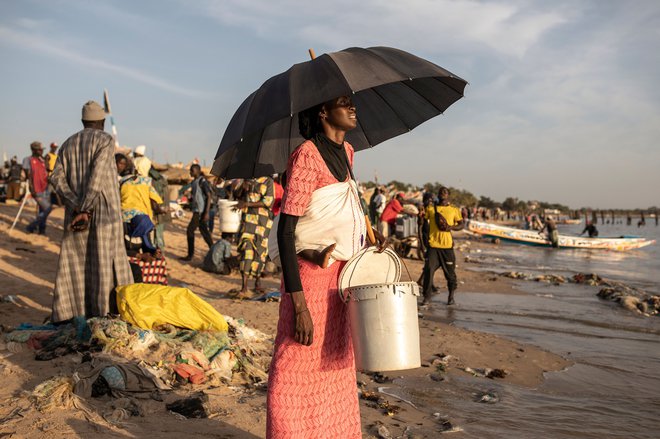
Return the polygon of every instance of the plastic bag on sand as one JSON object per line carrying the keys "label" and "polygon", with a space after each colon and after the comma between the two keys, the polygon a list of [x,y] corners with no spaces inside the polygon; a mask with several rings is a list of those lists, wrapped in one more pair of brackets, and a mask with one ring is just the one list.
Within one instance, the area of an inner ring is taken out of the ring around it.
{"label": "plastic bag on sand", "polygon": [[202,331],[206,330],[227,331],[228,326],[223,316],[219,313],[209,304],[197,296],[190,289],[139,283],[117,287],[117,305],[122,319],[135,326],[145,329],[151,329],[155,326],[163,324],[169,324],[179,327]]}

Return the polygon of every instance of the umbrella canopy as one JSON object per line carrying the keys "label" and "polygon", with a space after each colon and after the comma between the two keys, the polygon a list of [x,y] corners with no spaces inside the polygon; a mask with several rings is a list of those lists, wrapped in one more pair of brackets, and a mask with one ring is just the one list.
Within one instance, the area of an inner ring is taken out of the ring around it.
{"label": "umbrella canopy", "polygon": [[314,106],[344,95],[350,95],[357,109],[358,127],[347,133],[347,139],[356,150],[362,150],[409,131],[429,119],[444,112],[449,106],[462,97],[467,82],[439,66],[402,50],[385,47],[351,48],[321,56],[312,60],[294,65],[288,70],[269,79],[243,102],[232,118],[224,134],[211,173],[228,178],[250,178],[284,171],[290,153],[304,141],[298,130],[298,113]]}

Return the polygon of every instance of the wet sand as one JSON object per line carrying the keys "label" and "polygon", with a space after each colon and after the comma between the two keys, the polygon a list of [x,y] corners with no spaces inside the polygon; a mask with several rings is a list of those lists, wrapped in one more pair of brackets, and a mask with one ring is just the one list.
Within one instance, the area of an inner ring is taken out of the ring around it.
{"label": "wet sand", "polygon": [[[449,428],[446,420],[459,427],[471,416],[446,415],[453,412],[444,397],[451,394],[474,405],[475,395],[463,390],[463,381],[482,383],[484,389],[493,384],[516,389],[534,389],[542,385],[545,372],[562,370],[572,363],[560,356],[525,343],[515,342],[501,336],[465,329],[451,323],[452,319],[443,302],[447,298],[442,275],[438,272],[435,283],[441,288],[436,304],[430,310],[421,310],[420,330],[423,367],[415,370],[387,373],[382,377],[358,373],[356,378],[365,392],[382,390],[397,396],[378,395],[391,404],[401,407],[399,413],[389,416],[372,401],[361,400],[361,412],[364,437],[377,436],[378,427],[384,425],[395,438],[407,432],[409,437],[437,437],[440,431]],[[260,438],[265,436],[265,390],[231,385],[205,390],[220,414],[211,419],[182,419],[167,411],[163,402],[148,400],[141,403],[146,416],[130,419],[122,426],[110,425],[99,416],[111,402],[108,398],[87,400],[92,411],[90,415],[74,408],[41,414],[34,409],[26,393],[48,378],[61,374],[70,376],[81,360],[81,355],[74,354],[43,362],[36,361],[32,351],[13,353],[0,350],[0,374],[3,384],[0,395],[0,436],[16,438],[39,437],[49,438],[72,437],[213,437]],[[63,210],[58,208],[50,215],[47,236],[28,235],[24,231],[28,218],[34,216],[34,207],[28,207],[15,231],[9,234],[8,229],[19,207],[0,205],[0,296],[17,295],[16,303],[0,303],[0,323],[6,328],[25,322],[40,323],[49,315],[62,231]],[[206,247],[200,236],[196,242],[197,254],[192,263],[181,263],[176,258],[186,253],[185,220],[177,220],[167,226],[166,247],[171,286],[186,285],[210,303],[221,313],[244,319],[246,324],[269,334],[276,332],[278,304],[232,300],[225,295],[229,290],[240,287],[239,275],[222,276],[209,274],[199,269]],[[458,311],[468,306],[468,298],[483,295],[526,295],[513,280],[494,276],[490,273],[467,271],[460,248],[476,248],[482,244],[469,241],[460,232],[457,237],[459,291],[457,295]],[[463,369],[501,369],[506,371],[505,378],[474,377]],[[406,259],[412,277],[416,279],[422,271],[422,261]],[[174,390],[166,402],[196,392],[195,386]],[[419,397],[429,403],[411,405],[403,400],[421,388]],[[269,292],[279,289],[279,279],[268,278],[262,284]],[[437,412],[437,406],[447,407],[446,413]],[[452,437],[469,437],[456,432]]]}

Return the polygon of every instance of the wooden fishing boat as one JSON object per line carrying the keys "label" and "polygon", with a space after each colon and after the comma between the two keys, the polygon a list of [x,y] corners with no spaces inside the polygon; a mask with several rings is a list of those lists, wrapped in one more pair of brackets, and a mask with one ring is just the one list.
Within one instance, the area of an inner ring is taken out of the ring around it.
{"label": "wooden fishing boat", "polygon": [[[469,231],[486,237],[528,245],[547,247],[551,247],[551,243],[547,238],[545,233],[541,234],[535,230],[525,230],[470,220],[465,228]],[[559,247],[575,249],[579,248],[584,249],[600,249],[618,251],[624,251],[641,248],[655,243],[656,241],[638,237],[626,236],[611,238],[591,238],[579,236],[560,235],[559,236]]]}
{"label": "wooden fishing boat", "polygon": [[572,225],[578,225],[582,223],[582,220],[580,219],[561,219],[557,221],[557,224]]}

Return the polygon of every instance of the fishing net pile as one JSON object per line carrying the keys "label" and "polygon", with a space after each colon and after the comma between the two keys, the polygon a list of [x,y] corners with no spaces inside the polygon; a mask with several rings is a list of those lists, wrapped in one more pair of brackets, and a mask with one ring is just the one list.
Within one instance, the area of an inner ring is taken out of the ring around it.
{"label": "fishing net pile", "polygon": [[272,337],[245,325],[243,321],[224,316],[228,326],[227,331],[186,329],[164,323],[151,329],[144,329],[134,326],[119,318],[108,317],[76,320],[64,325],[37,325],[24,324],[0,338],[0,349],[18,352],[28,349],[36,350],[36,360],[47,360],[74,352],[79,352],[114,360],[119,364],[130,363],[136,365],[148,375],[158,378],[165,389],[189,383],[195,386],[206,387],[228,383],[258,386],[265,383],[272,350]]}

